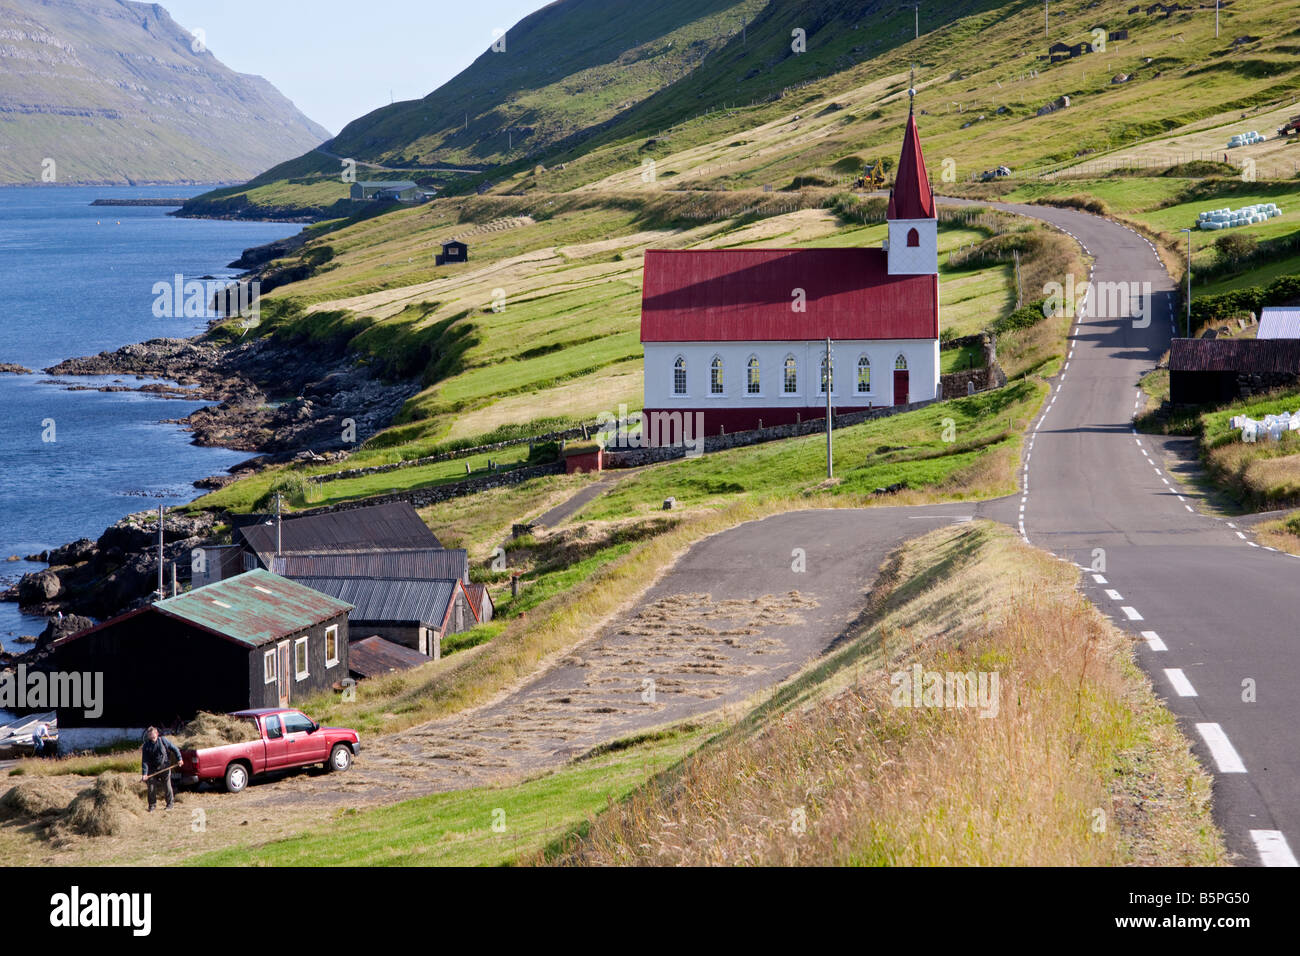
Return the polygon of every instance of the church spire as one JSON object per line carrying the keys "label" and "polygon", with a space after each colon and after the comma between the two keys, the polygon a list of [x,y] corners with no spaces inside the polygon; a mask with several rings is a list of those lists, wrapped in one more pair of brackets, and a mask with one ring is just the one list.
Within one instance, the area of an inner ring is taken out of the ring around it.
{"label": "church spire", "polygon": [[[910,107],[904,139],[893,187],[891,191],[887,219],[915,219],[936,218],[935,203],[922,152],[913,111]],[[909,87],[909,97],[914,97],[915,89]]]}

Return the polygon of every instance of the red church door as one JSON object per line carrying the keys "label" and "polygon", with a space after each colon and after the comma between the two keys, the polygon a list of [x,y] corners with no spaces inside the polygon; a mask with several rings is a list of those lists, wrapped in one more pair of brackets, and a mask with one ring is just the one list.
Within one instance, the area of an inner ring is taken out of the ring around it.
{"label": "red church door", "polygon": [[909,374],[907,362],[905,356],[899,355],[896,360],[893,381],[894,406],[908,405],[909,397]]}

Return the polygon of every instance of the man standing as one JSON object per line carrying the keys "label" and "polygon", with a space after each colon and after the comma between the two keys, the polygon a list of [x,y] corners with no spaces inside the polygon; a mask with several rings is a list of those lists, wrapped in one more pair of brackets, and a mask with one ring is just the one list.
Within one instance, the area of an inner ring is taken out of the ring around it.
{"label": "man standing", "polygon": [[151,726],[147,729],[142,747],[142,780],[148,784],[148,809],[151,813],[155,808],[159,792],[165,796],[165,806],[167,810],[172,809],[174,801],[170,770],[181,763],[181,754],[176,745],[161,735],[156,727]]}
{"label": "man standing", "polygon": [[34,756],[39,757],[53,754],[54,749],[50,735],[49,724],[43,721],[38,723],[33,733]]}

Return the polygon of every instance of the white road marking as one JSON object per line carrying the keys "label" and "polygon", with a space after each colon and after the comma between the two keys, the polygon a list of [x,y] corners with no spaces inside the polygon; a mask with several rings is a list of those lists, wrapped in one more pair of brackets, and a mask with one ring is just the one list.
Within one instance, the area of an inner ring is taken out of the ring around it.
{"label": "white road marking", "polygon": [[1193,512],[1193,508],[1189,505],[1184,504],[1187,511],[1192,512]]}
{"label": "white road marking", "polygon": [[1245,541],[1246,537],[1242,532],[1238,531],[1237,530],[1236,535],[1241,539]]}
{"label": "white road marking", "polygon": [[1105,591],[1108,598],[1115,601],[1119,601],[1124,600],[1117,590],[1109,589]]}
{"label": "white road marking", "polygon": [[1300,866],[1283,833],[1277,830],[1250,830],[1249,834],[1254,843],[1262,864],[1268,867],[1293,867]]}
{"label": "white road marking", "polygon": [[1108,583],[1107,579],[1103,575],[1094,573],[1092,576],[1096,584],[1101,584],[1103,585]]}
{"label": "white road marking", "polygon": [[1170,486],[1170,483],[1167,478],[1162,477],[1162,482],[1166,484],[1168,486]]}
{"label": "white road marking", "polygon": [[1144,620],[1142,616],[1137,610],[1130,606],[1122,606],[1121,610],[1129,620],[1136,621]]}
{"label": "white road marking", "polygon": [[1220,773],[1246,773],[1247,771],[1239,755],[1218,723],[1199,723],[1195,725],[1216,763]]}
{"label": "white road marking", "polygon": [[1167,647],[1163,641],[1155,631],[1142,631],[1141,635],[1147,643],[1148,647],[1154,652],[1160,652],[1167,651]]}
{"label": "white road marking", "polygon": [[1179,696],[1186,697],[1194,697],[1199,696],[1181,668],[1168,668],[1163,671]]}
{"label": "white road marking", "polygon": [[1235,524],[1231,522],[1227,522],[1227,527],[1234,529],[1236,529],[1236,525]]}

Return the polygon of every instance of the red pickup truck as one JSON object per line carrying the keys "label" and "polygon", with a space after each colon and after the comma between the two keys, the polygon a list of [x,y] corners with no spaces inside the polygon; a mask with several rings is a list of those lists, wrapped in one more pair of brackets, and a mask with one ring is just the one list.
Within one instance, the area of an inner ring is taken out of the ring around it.
{"label": "red pickup truck", "polygon": [[222,780],[228,793],[236,793],[244,789],[252,777],[266,772],[320,764],[334,772],[346,771],[359,751],[359,736],[354,730],[321,727],[300,711],[286,708],[265,708],[235,712],[229,716],[250,721],[257,729],[260,739],[199,750],[182,749],[181,780],[185,783]]}

